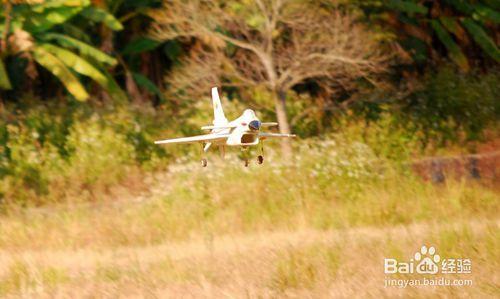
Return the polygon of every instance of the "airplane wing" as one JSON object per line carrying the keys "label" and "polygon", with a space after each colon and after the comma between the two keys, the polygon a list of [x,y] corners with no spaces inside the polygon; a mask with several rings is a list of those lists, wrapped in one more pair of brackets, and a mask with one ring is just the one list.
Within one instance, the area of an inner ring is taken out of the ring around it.
{"label": "airplane wing", "polygon": [[230,125],[229,123],[228,125],[224,125],[216,126],[212,125],[202,126],[201,129],[204,130],[211,130],[224,129],[228,129],[235,128],[238,126],[234,124]]}
{"label": "airplane wing", "polygon": [[263,132],[259,133],[259,137],[262,139],[271,138],[292,138],[297,136],[294,134],[290,134],[272,133],[261,133]]}
{"label": "airplane wing", "polygon": [[206,142],[212,142],[220,140],[224,140],[228,138],[231,134],[207,134],[203,135],[200,135],[188,137],[185,137],[170,139],[156,141],[153,143],[158,144],[180,144],[185,143]]}

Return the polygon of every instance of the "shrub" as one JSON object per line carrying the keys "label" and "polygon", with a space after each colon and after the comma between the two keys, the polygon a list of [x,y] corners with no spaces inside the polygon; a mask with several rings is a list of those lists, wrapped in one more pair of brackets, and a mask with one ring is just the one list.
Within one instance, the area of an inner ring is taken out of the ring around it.
{"label": "shrub", "polygon": [[424,79],[424,87],[413,93],[406,101],[401,119],[409,129],[416,133],[422,134],[421,139],[425,145],[432,141],[436,141],[437,146],[442,146],[450,142],[461,142],[481,139],[486,128],[497,122],[500,115],[500,105],[498,99],[500,92],[500,73],[493,71],[487,74],[480,74],[476,72],[465,74],[456,71],[450,67],[446,67],[433,72],[428,73]]}
{"label": "shrub", "polygon": [[25,203],[30,200],[34,201],[39,197],[49,194],[49,183],[51,179],[58,175],[63,168],[65,162],[61,157],[56,148],[49,143],[42,147],[38,140],[39,135],[22,124],[18,126],[12,125],[5,126],[9,137],[3,148],[4,155],[3,162],[4,175],[0,187],[0,193],[6,198],[15,198],[20,203]]}
{"label": "shrub", "polygon": [[85,186],[89,186],[98,184],[104,186],[109,186],[116,183],[126,175],[127,171],[127,166],[133,165],[134,155],[134,147],[127,140],[126,136],[100,124],[98,117],[94,116],[89,120],[75,123],[71,129],[68,137],[66,146],[71,155],[68,161],[67,174],[78,181]]}
{"label": "shrub", "polygon": [[175,154],[175,147],[168,152],[152,143],[162,130],[174,119],[165,117],[164,112],[144,109],[140,111],[109,107],[105,108],[90,107],[90,104],[68,103],[62,105],[54,104],[38,104],[21,101],[16,105],[9,106],[0,119],[0,185],[0,198],[9,203],[24,204],[36,204],[68,198],[94,198],[110,187],[119,183],[124,179],[135,174],[143,166],[149,169],[161,167],[169,157]]}

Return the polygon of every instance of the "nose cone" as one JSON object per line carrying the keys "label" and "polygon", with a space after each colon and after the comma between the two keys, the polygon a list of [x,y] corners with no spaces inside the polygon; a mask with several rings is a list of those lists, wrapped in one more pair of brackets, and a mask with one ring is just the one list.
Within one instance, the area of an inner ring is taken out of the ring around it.
{"label": "nose cone", "polygon": [[257,120],[252,120],[254,121],[251,121],[248,125],[251,130],[256,131],[260,130],[261,124],[261,122]]}

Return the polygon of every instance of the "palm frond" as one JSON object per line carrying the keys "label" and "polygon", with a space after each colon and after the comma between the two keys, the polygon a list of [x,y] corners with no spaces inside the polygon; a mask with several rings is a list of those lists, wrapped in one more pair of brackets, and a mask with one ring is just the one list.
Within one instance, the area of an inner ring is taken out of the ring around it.
{"label": "palm frond", "polygon": [[60,45],[64,47],[76,49],[81,54],[89,57],[99,62],[109,65],[117,65],[117,60],[100,50],[88,44],[76,39],[66,35],[57,33],[45,33],[42,37],[43,40],[48,41],[54,40]]}
{"label": "palm frond", "polygon": [[72,72],[68,69],[64,63],[51,53],[46,50],[42,47],[35,47],[33,50],[33,56],[36,62],[40,64],[58,78],[68,91],[71,94],[79,101],[86,101],[89,97],[88,93],[83,86]]}

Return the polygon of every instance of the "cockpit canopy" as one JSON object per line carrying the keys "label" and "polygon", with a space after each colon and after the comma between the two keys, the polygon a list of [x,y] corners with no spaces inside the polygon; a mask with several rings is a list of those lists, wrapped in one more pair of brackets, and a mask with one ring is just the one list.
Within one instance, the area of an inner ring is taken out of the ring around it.
{"label": "cockpit canopy", "polygon": [[260,130],[261,124],[262,123],[258,120],[254,120],[249,122],[248,127],[252,130],[256,131]]}

